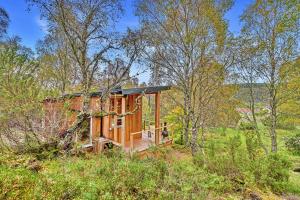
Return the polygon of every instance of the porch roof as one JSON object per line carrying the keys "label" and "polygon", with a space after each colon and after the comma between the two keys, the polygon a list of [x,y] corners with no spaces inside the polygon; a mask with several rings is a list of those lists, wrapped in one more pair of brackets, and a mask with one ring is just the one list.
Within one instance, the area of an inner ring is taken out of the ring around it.
{"label": "porch roof", "polygon": [[[127,89],[120,88],[116,88],[111,91],[111,94],[117,94],[127,96],[125,95],[139,94],[143,94],[141,93],[148,94],[152,94],[163,91],[172,89],[171,88],[171,86],[150,86],[148,87],[129,88]],[[82,93],[74,93],[70,94],[66,94],[60,97],[59,99],[69,98],[78,97],[82,96]],[[100,91],[96,92],[91,92],[90,95],[92,97],[96,97],[101,95],[103,93]],[[47,98],[44,100],[57,100],[57,98]]]}
{"label": "porch roof", "polygon": [[144,93],[147,94],[151,94],[156,93],[161,91],[170,90],[171,88],[171,86],[152,86],[148,87],[135,88],[125,89],[121,89],[121,94],[125,95],[136,94],[140,94]]}

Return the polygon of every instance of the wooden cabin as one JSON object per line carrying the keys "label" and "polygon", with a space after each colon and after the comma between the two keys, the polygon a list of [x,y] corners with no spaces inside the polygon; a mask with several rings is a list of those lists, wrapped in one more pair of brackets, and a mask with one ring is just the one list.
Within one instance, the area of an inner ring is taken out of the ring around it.
{"label": "wooden cabin", "polygon": [[[107,101],[104,105],[100,105],[100,98],[101,92],[95,92],[90,94],[91,96],[89,109],[92,114],[101,111],[100,106],[104,106],[105,113],[111,113],[116,112],[118,115],[109,114],[101,117],[99,116],[90,117],[88,142],[84,146],[93,148],[96,153],[103,150],[106,143],[112,143],[122,148],[126,151],[142,151],[153,145],[157,145],[170,142],[172,140],[162,140],[161,132],[163,128],[160,119],[160,96],[162,92],[170,89],[170,86],[157,86],[153,87],[149,87],[125,89],[119,88],[112,91]],[[68,116],[67,122],[62,125],[62,129],[67,130],[76,120],[77,113],[81,111],[83,96],[79,93],[69,95],[65,95],[63,100],[57,101],[45,100],[44,105],[49,115],[56,110],[61,109],[66,102],[68,102],[69,110],[73,111],[71,115]],[[142,114],[142,100],[141,95],[150,95],[154,96],[155,102],[155,123],[152,129],[147,130],[143,127]]]}

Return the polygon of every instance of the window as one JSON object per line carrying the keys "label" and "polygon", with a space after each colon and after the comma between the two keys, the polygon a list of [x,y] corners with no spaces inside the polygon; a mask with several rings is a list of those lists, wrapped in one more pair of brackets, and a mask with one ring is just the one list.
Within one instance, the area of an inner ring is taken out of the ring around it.
{"label": "window", "polygon": [[122,118],[118,118],[117,121],[117,126],[122,126]]}

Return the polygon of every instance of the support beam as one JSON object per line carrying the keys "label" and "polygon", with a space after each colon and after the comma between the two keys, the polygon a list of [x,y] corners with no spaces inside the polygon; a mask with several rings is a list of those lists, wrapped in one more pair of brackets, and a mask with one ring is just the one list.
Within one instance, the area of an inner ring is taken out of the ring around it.
{"label": "support beam", "polygon": [[[121,135],[121,142],[122,148],[125,148],[125,141],[126,137],[125,124],[126,126],[125,116],[123,116],[122,119]],[[121,110],[122,114],[125,114],[126,110],[125,111],[126,107],[126,99],[127,98],[123,97],[122,98]]]}
{"label": "support beam", "polygon": [[[118,137],[117,132],[118,134],[117,125],[117,115],[114,115],[113,119],[114,123],[113,132],[114,137],[113,138],[115,139],[112,139],[116,142],[118,142],[118,138],[117,135]],[[117,99],[115,95],[114,102],[114,112],[118,113],[117,112],[117,105],[118,107],[117,103]]]}
{"label": "support beam", "polygon": [[[103,126],[102,131],[103,131],[102,135],[107,138],[109,138],[109,126],[110,128],[109,121],[109,116],[104,116],[102,119]],[[104,109],[105,112],[109,112],[109,106],[110,102],[109,97],[108,97],[105,102]]]}
{"label": "support beam", "polygon": [[158,145],[160,141],[160,129],[159,131],[160,125],[160,92],[159,92],[155,94],[155,144]]}

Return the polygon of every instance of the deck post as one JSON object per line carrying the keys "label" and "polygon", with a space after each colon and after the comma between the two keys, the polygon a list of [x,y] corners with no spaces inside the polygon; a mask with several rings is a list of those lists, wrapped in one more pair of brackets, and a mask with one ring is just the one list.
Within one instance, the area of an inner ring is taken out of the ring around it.
{"label": "deck post", "polygon": [[[112,139],[116,142],[118,142],[118,137],[117,133],[118,135],[117,124],[117,115],[114,115],[113,118],[114,123],[113,132],[113,136],[114,134],[113,138],[115,139]],[[118,107],[117,109],[118,105],[118,102],[116,97],[115,95],[114,102],[114,112],[118,113],[116,112],[118,112]]]}
{"label": "deck post", "polygon": [[[103,126],[102,129],[102,137],[104,137],[109,138],[109,126],[110,128],[109,121],[109,116],[103,116],[102,119]],[[109,108],[110,110],[109,106],[110,102],[109,98],[107,98],[104,105],[102,106],[104,106],[104,110],[105,112],[109,112],[110,111]]]}
{"label": "deck post", "polygon": [[159,131],[160,123],[160,92],[157,92],[155,95],[155,144],[158,145],[160,140],[160,129]]}
{"label": "deck post", "polygon": [[[121,135],[121,143],[123,150],[125,147],[125,140],[126,136],[125,133],[126,135],[125,130],[125,116],[126,115],[122,116],[122,120]],[[122,97],[122,102],[121,107],[122,111],[121,109],[122,114],[125,114],[126,110],[125,111],[126,107],[126,101],[125,97]]]}

